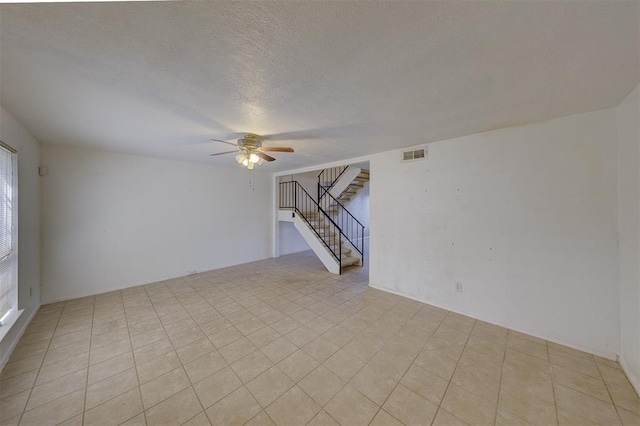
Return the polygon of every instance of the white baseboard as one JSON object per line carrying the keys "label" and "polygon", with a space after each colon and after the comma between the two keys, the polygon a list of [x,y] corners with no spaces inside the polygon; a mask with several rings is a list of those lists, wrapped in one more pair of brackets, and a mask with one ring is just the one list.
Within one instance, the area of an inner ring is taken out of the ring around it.
{"label": "white baseboard", "polygon": [[618,361],[618,355],[613,353],[607,353],[573,344],[556,340],[525,330],[515,328],[507,324],[498,323],[492,320],[488,320],[468,313],[455,310],[448,307],[439,305],[432,302],[428,301],[390,289],[382,287],[369,283],[369,286],[375,289],[383,291],[400,296],[455,313],[466,316],[495,325],[505,328],[534,337],[538,338],[584,352],[604,358],[614,361]]}
{"label": "white baseboard", "polygon": [[621,357],[618,357],[618,361],[622,368],[622,369],[637,393],[640,397],[640,378],[634,376],[631,372],[631,370],[626,363]]}
{"label": "white baseboard", "polygon": [[15,339],[10,345],[7,352],[3,356],[0,360],[0,370],[1,372],[8,361],[18,343],[24,334],[28,326],[40,308],[41,305],[38,305],[29,316],[26,321],[18,332]]}

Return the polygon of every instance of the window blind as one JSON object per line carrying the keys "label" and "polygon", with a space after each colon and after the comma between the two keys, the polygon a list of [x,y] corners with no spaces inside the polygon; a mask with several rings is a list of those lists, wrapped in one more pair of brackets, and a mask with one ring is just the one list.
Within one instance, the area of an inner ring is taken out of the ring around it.
{"label": "window blind", "polygon": [[16,156],[15,152],[0,143],[0,320],[13,309],[17,309],[17,236],[16,221],[17,207]]}

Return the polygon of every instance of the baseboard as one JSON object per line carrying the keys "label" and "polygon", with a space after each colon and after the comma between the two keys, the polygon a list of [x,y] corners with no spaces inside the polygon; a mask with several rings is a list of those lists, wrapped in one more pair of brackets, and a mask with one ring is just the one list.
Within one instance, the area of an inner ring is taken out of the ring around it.
{"label": "baseboard", "polygon": [[378,290],[383,291],[400,296],[426,304],[472,318],[505,328],[534,337],[541,339],[577,350],[611,360],[617,361],[618,357],[617,354],[601,352],[590,348],[583,347],[565,342],[563,342],[533,333],[529,331],[516,328],[509,325],[500,323],[473,315],[465,312],[455,310],[448,307],[444,306],[409,295],[397,291],[382,287],[369,283],[370,287]]}
{"label": "baseboard", "polygon": [[638,395],[640,396],[640,378],[636,377],[632,374],[631,375],[631,370],[626,363],[621,357],[618,357],[618,361],[623,371],[629,380]]}
{"label": "baseboard", "polygon": [[9,347],[8,350],[0,360],[0,370],[1,372],[8,361],[18,343],[24,334],[28,326],[32,320],[39,310],[41,305],[38,305],[29,316],[26,321],[17,333],[16,337]]}

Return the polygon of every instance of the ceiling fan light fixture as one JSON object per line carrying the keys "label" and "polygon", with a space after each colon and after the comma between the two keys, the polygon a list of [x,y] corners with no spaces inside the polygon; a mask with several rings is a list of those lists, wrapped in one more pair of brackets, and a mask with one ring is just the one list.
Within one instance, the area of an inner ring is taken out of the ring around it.
{"label": "ceiling fan light fixture", "polygon": [[251,153],[249,156],[249,161],[252,163],[259,163],[260,159],[260,157],[254,153]]}

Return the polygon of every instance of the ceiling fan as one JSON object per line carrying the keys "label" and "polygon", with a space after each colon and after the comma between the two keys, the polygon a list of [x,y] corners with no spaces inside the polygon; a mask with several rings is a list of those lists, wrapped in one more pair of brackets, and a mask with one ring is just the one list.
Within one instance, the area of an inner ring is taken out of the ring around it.
{"label": "ceiling fan", "polygon": [[210,140],[234,146],[238,149],[226,152],[210,154],[210,156],[217,156],[232,153],[238,153],[235,158],[237,162],[251,170],[257,165],[261,165],[264,161],[271,162],[277,160],[266,153],[267,152],[294,152],[293,148],[287,147],[263,147],[263,142],[266,138],[257,134],[247,133],[242,135],[235,143],[217,139]]}

